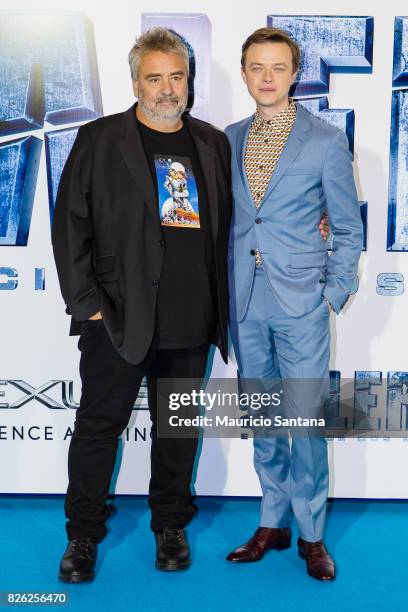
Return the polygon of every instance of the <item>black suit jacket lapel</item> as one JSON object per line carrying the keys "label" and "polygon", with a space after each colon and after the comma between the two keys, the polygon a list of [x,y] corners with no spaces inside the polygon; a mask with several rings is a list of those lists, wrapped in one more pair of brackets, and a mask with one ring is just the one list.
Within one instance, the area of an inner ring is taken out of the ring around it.
{"label": "black suit jacket lapel", "polygon": [[160,226],[157,202],[157,198],[152,175],[149,167],[135,116],[136,105],[134,105],[124,113],[121,128],[121,136],[118,145],[124,160],[134,180],[139,191],[143,198],[159,232]]}
{"label": "black suit jacket lapel", "polygon": [[206,133],[200,126],[198,122],[188,115],[184,115],[183,119],[194,141],[197,151],[207,191],[208,201],[212,232],[215,244],[218,232],[218,203],[217,194],[216,171],[216,160],[214,148],[208,142]]}

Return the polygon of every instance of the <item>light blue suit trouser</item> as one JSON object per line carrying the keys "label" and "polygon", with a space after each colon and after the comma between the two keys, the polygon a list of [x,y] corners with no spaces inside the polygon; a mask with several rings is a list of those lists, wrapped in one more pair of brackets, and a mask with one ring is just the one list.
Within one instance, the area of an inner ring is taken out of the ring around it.
{"label": "light blue suit trouser", "polygon": [[[230,328],[240,376],[247,379],[311,379],[323,381],[324,386],[328,391],[329,368],[330,334],[328,305],[324,300],[310,313],[298,318],[288,316],[281,308],[272,290],[264,268],[256,268],[249,304],[244,319],[240,322],[231,322]],[[290,524],[292,510],[296,520],[300,535],[305,541],[314,542],[323,538],[328,488],[328,461],[326,439],[320,436],[292,436],[289,445],[289,436],[287,432],[275,437],[254,437],[254,462],[263,493],[260,527],[286,527]],[[298,393],[296,412],[293,416],[316,416],[314,407],[308,410],[306,393],[303,400]]]}

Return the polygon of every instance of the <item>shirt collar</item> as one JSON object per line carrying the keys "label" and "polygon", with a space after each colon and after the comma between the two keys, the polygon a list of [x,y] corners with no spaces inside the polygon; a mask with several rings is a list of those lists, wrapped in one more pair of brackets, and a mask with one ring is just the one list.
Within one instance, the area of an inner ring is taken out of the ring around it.
{"label": "shirt collar", "polygon": [[285,130],[289,130],[292,126],[296,116],[296,105],[292,98],[290,98],[288,106],[278,113],[270,120],[264,119],[257,110],[253,119],[252,128],[255,131],[264,131],[281,132]]}

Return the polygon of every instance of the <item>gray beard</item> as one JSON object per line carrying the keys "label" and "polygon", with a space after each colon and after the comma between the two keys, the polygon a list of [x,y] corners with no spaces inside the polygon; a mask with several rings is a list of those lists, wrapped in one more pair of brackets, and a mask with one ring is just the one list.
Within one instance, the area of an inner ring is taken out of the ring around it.
{"label": "gray beard", "polygon": [[187,93],[182,99],[179,99],[178,103],[174,106],[172,110],[164,111],[160,110],[160,105],[158,104],[152,108],[146,105],[144,102],[143,96],[139,96],[138,101],[140,105],[143,112],[147,118],[153,122],[162,121],[171,121],[179,119],[185,110],[187,103],[188,95],[187,97]]}

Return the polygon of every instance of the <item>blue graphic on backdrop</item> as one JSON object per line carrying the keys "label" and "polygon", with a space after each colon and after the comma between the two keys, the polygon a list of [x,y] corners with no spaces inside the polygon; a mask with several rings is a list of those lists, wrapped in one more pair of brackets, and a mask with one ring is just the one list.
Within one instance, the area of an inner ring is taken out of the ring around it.
{"label": "blue graphic on backdrop", "polygon": [[392,84],[394,87],[403,86],[408,84],[408,60],[407,56],[408,48],[408,17],[396,17],[394,25],[394,41],[393,64],[393,80]]}
{"label": "blue graphic on backdrop", "polygon": [[28,239],[40,157],[42,141],[32,136],[0,144],[0,246],[26,246]]}
{"label": "blue graphic on backdrop", "polygon": [[396,431],[404,430],[408,428],[408,390],[408,372],[393,371],[388,372],[387,381],[387,430]]}
{"label": "blue graphic on backdrop", "polygon": [[313,16],[269,15],[267,19],[268,26],[278,27],[288,32],[290,36],[296,40],[303,52],[302,63],[294,89],[294,95],[310,95],[328,93],[330,72],[337,73],[372,73],[373,43],[373,33],[374,21],[372,17],[338,16]]}
{"label": "blue graphic on backdrop", "polygon": [[[1,11],[0,16],[0,57],[1,63],[0,108],[0,138],[13,133],[43,128],[45,121],[55,125],[76,122],[97,117],[103,113],[92,25],[87,17],[79,13],[28,13]],[[27,246],[41,145],[41,140],[31,137],[0,143],[0,246]],[[62,170],[74,140],[77,128],[46,133],[45,146],[51,224],[57,190]]]}
{"label": "blue graphic on backdrop", "polygon": [[35,268],[35,290],[38,291],[44,291],[45,289],[45,269],[43,268]]}
{"label": "blue graphic on backdrop", "polygon": [[159,208],[159,214],[162,226],[171,227],[177,227],[200,228],[200,224],[198,196],[196,183],[190,159],[186,157],[176,156],[169,157],[162,155],[154,155],[154,163],[157,177]]}
{"label": "blue graphic on backdrop", "polygon": [[78,129],[77,127],[58,130],[46,133],[44,137],[46,154],[47,174],[49,200],[50,218],[50,223],[52,224],[55,205],[59,182],[67,158],[77,135]]}
{"label": "blue graphic on backdrop", "polygon": [[1,75],[2,86],[0,92],[0,135],[8,134],[41,128],[45,120],[55,125],[94,118],[102,115],[102,103],[97,68],[92,24],[86,16],[78,13],[22,13],[3,10],[0,14],[0,41]]}
{"label": "blue graphic on backdrop", "polygon": [[[20,275],[16,268],[6,267],[0,267],[0,291],[12,291],[18,288]],[[34,268],[34,289],[37,291],[45,291],[45,268]]]}
{"label": "blue graphic on backdrop", "polygon": [[400,273],[381,273],[377,275],[377,282],[376,293],[381,296],[398,296],[404,294],[404,276]]}
{"label": "blue graphic on backdrop", "polygon": [[[389,179],[388,208],[387,240],[387,251],[408,251],[408,89],[400,89],[392,91],[391,119]],[[408,84],[408,64],[407,60],[408,48],[408,17],[396,17],[394,27],[393,86],[404,85]]]}
{"label": "blue graphic on backdrop", "polygon": [[377,394],[372,392],[372,387],[378,386],[382,385],[382,371],[355,371],[354,413],[353,418],[353,428],[365,430],[381,430],[381,419],[371,413],[378,407],[378,398]]}
{"label": "blue graphic on backdrop", "polygon": [[0,267],[0,276],[5,278],[5,280],[0,282],[0,291],[6,290],[7,291],[15,290],[18,285],[18,274],[16,269],[7,267]]}
{"label": "blue graphic on backdrop", "polygon": [[397,90],[392,93],[390,144],[388,207],[387,251],[408,251],[408,90]]}

